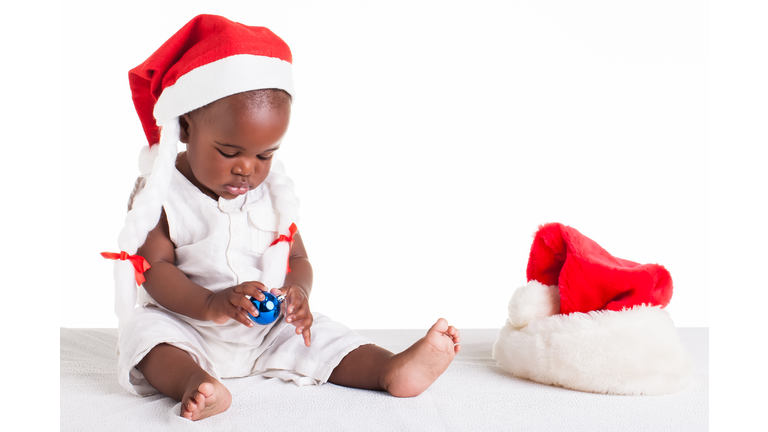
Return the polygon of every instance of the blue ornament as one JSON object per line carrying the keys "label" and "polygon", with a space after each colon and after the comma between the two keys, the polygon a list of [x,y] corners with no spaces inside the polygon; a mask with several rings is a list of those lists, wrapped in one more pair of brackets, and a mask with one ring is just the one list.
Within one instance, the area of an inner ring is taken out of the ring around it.
{"label": "blue ornament", "polygon": [[281,303],[284,301],[285,295],[276,296],[266,291],[262,292],[266,298],[262,301],[259,301],[251,296],[250,300],[254,305],[259,313],[257,317],[252,316],[250,313],[248,314],[251,320],[258,324],[265,325],[273,323],[279,317],[281,309]]}

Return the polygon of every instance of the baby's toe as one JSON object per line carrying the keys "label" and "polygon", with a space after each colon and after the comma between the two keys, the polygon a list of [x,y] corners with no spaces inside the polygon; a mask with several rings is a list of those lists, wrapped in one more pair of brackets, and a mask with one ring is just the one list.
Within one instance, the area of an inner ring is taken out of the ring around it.
{"label": "baby's toe", "polygon": [[197,405],[191,400],[185,403],[182,403],[182,410],[181,415],[186,418],[191,419],[193,413],[197,407]]}

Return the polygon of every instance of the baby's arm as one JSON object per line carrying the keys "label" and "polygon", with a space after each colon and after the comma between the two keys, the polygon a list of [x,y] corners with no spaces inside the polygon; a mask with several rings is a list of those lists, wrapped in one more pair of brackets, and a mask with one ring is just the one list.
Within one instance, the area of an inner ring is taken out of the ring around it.
{"label": "baby's arm", "polygon": [[310,329],[313,322],[313,317],[309,307],[308,298],[312,290],[313,276],[312,267],[308,259],[306,250],[299,232],[294,235],[294,242],[291,248],[291,253],[289,260],[290,273],[286,274],[284,285],[281,289],[275,291],[286,295],[286,322],[293,324],[296,328],[296,334],[302,334],[306,347],[311,345],[311,334]]}
{"label": "baby's arm", "polygon": [[143,285],[147,292],[160,304],[170,310],[197,320],[212,321],[218,324],[226,323],[230,318],[250,327],[254,324],[246,314],[259,315],[255,307],[245,295],[249,295],[263,301],[264,297],[261,291],[267,288],[259,282],[247,282],[215,293],[194,283],[180,270],[175,265],[175,246],[170,238],[166,215],[163,210],[158,225],[149,233],[145,242],[138,250],[138,254],[144,257],[152,267],[144,273],[146,280]]}

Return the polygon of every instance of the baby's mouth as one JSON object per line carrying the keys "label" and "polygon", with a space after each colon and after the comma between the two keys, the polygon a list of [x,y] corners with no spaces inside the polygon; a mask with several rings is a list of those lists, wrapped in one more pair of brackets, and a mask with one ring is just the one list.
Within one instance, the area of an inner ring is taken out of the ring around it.
{"label": "baby's mouth", "polygon": [[246,183],[245,185],[237,185],[239,186],[227,185],[225,186],[229,193],[233,194],[234,195],[241,195],[245,194],[249,191],[249,187]]}

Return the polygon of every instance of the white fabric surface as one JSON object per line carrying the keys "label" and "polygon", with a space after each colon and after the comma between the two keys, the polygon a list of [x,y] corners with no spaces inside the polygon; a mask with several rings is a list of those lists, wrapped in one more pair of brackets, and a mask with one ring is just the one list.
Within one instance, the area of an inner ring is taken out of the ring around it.
{"label": "white fabric surface", "polygon": [[[691,385],[677,394],[661,396],[621,396],[585,393],[536,383],[511,376],[495,365],[490,353],[498,334],[498,329],[462,329],[462,351],[446,372],[425,392],[416,398],[398,399],[385,393],[345,388],[330,384],[301,387],[280,380],[255,377],[222,380],[233,394],[233,404],[227,412],[195,423],[179,417],[179,403],[163,396],[139,397],[129,393],[117,383],[116,329],[73,329],[61,328],[60,406],[62,431],[174,431],[232,431],[271,430],[353,431],[370,430],[404,431],[537,430],[579,431],[611,430],[616,431],[708,431],[709,348],[707,328],[679,328],[681,339],[696,365]],[[395,352],[401,351],[423,335],[426,330],[359,330],[360,334]]]}

